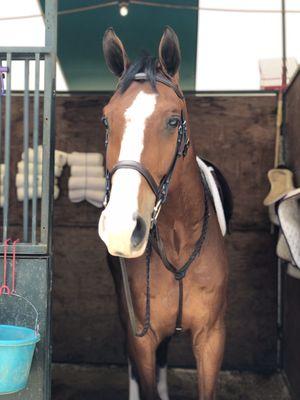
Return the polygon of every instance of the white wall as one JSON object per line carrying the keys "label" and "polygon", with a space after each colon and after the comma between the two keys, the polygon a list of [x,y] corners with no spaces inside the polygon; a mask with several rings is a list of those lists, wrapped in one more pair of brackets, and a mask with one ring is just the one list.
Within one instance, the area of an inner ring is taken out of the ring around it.
{"label": "white wall", "polygon": [[[199,10],[199,17],[197,61],[196,84],[196,90],[230,90],[259,89],[259,77],[258,60],[264,58],[280,58],[282,49],[281,38],[281,14],[239,13],[234,13]],[[4,3],[1,7],[0,24],[0,43],[4,46],[44,46],[44,24],[42,16],[35,18],[3,21],[1,18],[12,16],[33,15],[41,15],[38,0],[0,0]],[[281,10],[281,0],[199,0],[201,7],[224,8],[266,9]],[[296,14],[287,14],[287,56],[296,58],[300,61],[300,13]],[[19,90],[23,88],[24,80],[23,63],[14,61],[12,71],[12,87]],[[67,84],[58,62],[57,73],[57,90],[67,90]],[[300,0],[286,0],[286,9],[300,10]],[[32,65],[30,72],[30,86],[33,90],[34,65]],[[41,75],[41,90],[43,87],[43,75]]]}
{"label": "white wall", "polygon": [[[42,15],[37,18],[10,20],[1,20],[1,18],[29,15],[41,15],[41,11],[39,7],[38,0],[0,0],[1,11],[0,18],[0,46],[44,46],[45,42],[45,26]],[[22,90],[24,86],[24,62],[16,61],[12,63],[12,90]],[[57,66],[57,90],[67,90],[67,85],[58,61]],[[30,62],[30,89],[34,89],[34,62]],[[41,73],[40,87],[43,91],[44,82],[43,69],[42,62],[40,67]]]}
{"label": "white wall", "polygon": [[[281,18],[281,14],[237,13],[203,11],[199,10],[197,65],[196,84],[196,90],[228,90],[259,89],[259,77],[258,60],[265,58],[280,58],[282,53]],[[200,7],[231,8],[238,9],[242,8],[249,9],[266,9],[281,10],[281,0],[200,0]],[[300,59],[300,48],[299,44],[300,30],[300,14],[288,14],[287,19],[287,56]],[[287,0],[286,9],[300,9],[300,1]]]}

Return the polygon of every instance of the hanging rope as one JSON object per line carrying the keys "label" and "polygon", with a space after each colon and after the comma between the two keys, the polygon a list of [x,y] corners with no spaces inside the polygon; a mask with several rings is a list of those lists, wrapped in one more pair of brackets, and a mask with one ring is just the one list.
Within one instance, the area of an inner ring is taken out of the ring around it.
{"label": "hanging rope", "polygon": [[[199,11],[223,12],[236,13],[270,13],[281,14],[282,10],[262,9],[244,9],[226,8],[204,7],[200,6],[200,7],[192,5],[178,4],[172,4],[139,0],[130,0],[130,4],[142,5],[143,6],[156,7],[172,9],[181,9]],[[287,10],[286,13],[300,13],[300,10]]]}
{"label": "hanging rope", "polygon": [[[281,14],[282,10],[272,9],[250,9],[240,8],[242,9],[230,8],[200,7],[192,5],[180,4],[175,4],[156,2],[140,0],[130,0],[129,5],[136,5],[140,6],[161,8],[179,10],[204,11],[212,12],[235,13],[268,14]],[[73,14],[101,9],[119,5],[119,1],[110,1],[108,2],[102,3],[94,5],[63,10],[58,12],[58,16],[68,15]],[[42,17],[42,14],[33,14],[31,15],[15,16],[1,17],[0,21],[4,21],[26,19],[38,18]],[[286,13],[293,14],[300,14],[300,10],[293,9],[289,10],[286,10]]]}

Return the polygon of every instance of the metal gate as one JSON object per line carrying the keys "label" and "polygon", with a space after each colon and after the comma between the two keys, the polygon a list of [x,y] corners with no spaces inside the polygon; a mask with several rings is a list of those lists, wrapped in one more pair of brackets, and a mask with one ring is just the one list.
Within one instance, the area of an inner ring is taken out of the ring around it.
{"label": "metal gate", "polygon": [[[53,202],[54,166],[54,113],[57,30],[57,0],[46,0],[45,17],[45,47],[0,47],[0,65],[8,69],[5,75],[5,95],[0,97],[0,153],[1,161],[4,165],[0,172],[4,176],[1,180],[3,189],[3,211],[1,224],[0,263],[0,283],[4,280],[3,267],[5,242],[8,238],[21,240],[16,247],[16,292],[31,301],[38,310],[41,340],[37,345],[27,389],[15,394],[1,396],[1,399],[44,400],[50,400],[50,368],[51,364],[50,337],[50,308],[52,253],[52,224]],[[23,145],[24,181],[23,185],[24,199],[22,203],[17,203],[15,198],[14,187],[16,168],[15,160],[12,156],[14,149],[15,131],[16,127],[12,126],[12,118],[17,95],[10,90],[14,75],[14,60],[20,60],[24,62],[24,90],[21,101],[23,108]],[[15,312],[22,312],[19,308],[13,310],[5,306],[0,312],[0,323],[15,323]],[[41,200],[38,199],[38,144],[43,145],[43,153],[40,167],[42,178]],[[33,147],[33,171],[29,171],[29,145]],[[8,256],[8,266],[10,266],[13,249],[11,243],[7,246]],[[29,87],[29,79],[32,72],[34,76],[34,91],[30,92]],[[29,326],[32,322],[31,317],[25,314],[22,321]],[[44,91],[40,90],[40,78],[44,69]],[[20,220],[17,224],[12,215],[19,215]],[[6,281],[11,282],[12,277],[10,269]],[[29,176],[30,172],[33,186],[29,188]],[[17,212],[14,207],[18,208]]]}

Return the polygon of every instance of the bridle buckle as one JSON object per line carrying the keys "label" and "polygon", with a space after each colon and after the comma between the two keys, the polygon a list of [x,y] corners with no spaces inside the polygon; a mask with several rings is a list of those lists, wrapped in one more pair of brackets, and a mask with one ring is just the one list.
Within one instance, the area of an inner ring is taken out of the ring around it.
{"label": "bridle buckle", "polygon": [[106,179],[105,192],[105,196],[103,202],[103,206],[105,209],[107,205],[109,200],[111,187],[111,178],[110,174],[108,170],[106,170]]}
{"label": "bridle buckle", "polygon": [[161,197],[157,202],[155,206],[154,207],[151,220],[151,230],[156,223],[158,218],[161,208],[161,207],[163,203],[163,199]]}
{"label": "bridle buckle", "polygon": [[187,153],[190,146],[190,141],[188,137],[187,139],[182,152],[182,156],[185,157]]}
{"label": "bridle buckle", "polygon": [[103,207],[106,208],[108,203],[108,195],[106,194],[102,204],[103,204]]}

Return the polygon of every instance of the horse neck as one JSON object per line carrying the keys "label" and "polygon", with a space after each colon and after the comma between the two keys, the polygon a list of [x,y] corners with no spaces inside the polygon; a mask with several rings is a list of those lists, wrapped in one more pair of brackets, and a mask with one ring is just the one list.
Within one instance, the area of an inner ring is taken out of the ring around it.
{"label": "horse neck", "polygon": [[179,262],[189,255],[200,235],[202,224],[202,220],[204,213],[204,189],[201,180],[199,168],[196,159],[194,151],[191,147],[185,159],[179,159],[175,168],[166,202],[162,208],[158,225],[161,237],[164,243],[167,254],[171,262]]}

